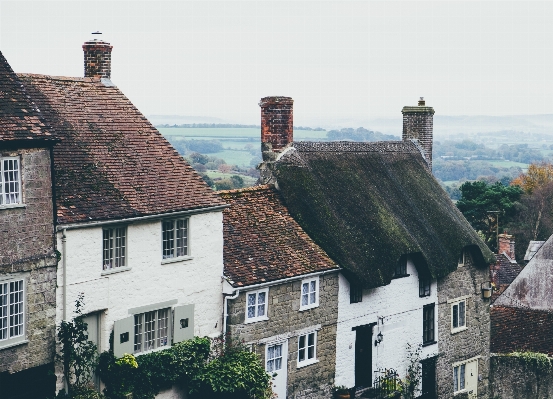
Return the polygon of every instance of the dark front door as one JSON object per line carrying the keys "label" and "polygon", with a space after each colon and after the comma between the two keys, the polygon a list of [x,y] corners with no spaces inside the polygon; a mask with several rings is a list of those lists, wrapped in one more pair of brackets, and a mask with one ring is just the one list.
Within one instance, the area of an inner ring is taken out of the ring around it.
{"label": "dark front door", "polygon": [[356,387],[368,387],[372,385],[372,341],[373,343],[372,335],[373,325],[368,325],[366,326],[360,326],[355,328],[356,333],[355,354],[355,383]]}
{"label": "dark front door", "polygon": [[421,399],[436,399],[436,358],[432,358],[421,361],[422,369],[422,394]]}

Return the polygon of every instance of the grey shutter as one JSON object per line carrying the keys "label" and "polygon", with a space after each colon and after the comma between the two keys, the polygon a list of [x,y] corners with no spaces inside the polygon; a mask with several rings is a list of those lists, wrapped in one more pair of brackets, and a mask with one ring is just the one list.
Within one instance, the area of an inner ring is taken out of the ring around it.
{"label": "grey shutter", "polygon": [[130,316],[130,317],[116,321],[115,320],[114,327],[114,355],[118,358],[124,355],[125,353],[132,354],[134,350],[134,316]]}
{"label": "grey shutter", "polygon": [[188,305],[178,306],[174,308],[173,338],[173,342],[176,343],[190,339],[194,337],[194,304]]}

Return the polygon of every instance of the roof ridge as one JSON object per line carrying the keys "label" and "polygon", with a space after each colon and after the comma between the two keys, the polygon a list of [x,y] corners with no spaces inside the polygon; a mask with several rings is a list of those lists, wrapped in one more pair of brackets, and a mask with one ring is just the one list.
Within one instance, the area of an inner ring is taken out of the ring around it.
{"label": "roof ridge", "polygon": [[236,189],[224,190],[217,191],[218,196],[219,195],[228,194],[234,194],[252,192],[258,192],[270,190],[274,189],[274,185],[272,184],[265,184],[263,185],[255,185],[253,186]]}
{"label": "roof ridge", "polygon": [[99,83],[101,82],[100,78],[88,77],[75,77],[55,75],[51,75],[31,73],[15,73],[19,77],[23,76],[25,77],[44,78],[48,78],[54,80],[73,81],[77,81],[95,83]]}

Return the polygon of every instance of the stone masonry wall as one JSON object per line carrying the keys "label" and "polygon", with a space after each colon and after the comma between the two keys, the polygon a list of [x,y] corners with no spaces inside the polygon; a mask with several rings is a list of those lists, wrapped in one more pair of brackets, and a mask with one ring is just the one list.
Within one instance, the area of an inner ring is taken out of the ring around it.
{"label": "stone masonry wall", "polygon": [[426,107],[421,106],[417,107],[404,107],[402,112],[403,114],[403,127],[402,140],[417,139],[424,150],[425,154],[430,170],[432,169],[432,158],[433,136],[433,117],[434,111],[432,107]]}
{"label": "stone masonry wall", "polygon": [[[300,312],[301,278],[296,281],[281,284],[269,287],[268,302],[268,320],[244,324],[246,305],[246,290],[242,291],[237,299],[229,302],[228,310],[229,314],[228,329],[233,337],[238,338],[252,345],[253,350],[265,361],[265,345],[263,339],[291,333],[288,339],[287,384],[287,397],[310,399],[330,397],[330,389],[334,382],[336,341],[337,301],[338,287],[338,273],[319,276],[319,307]],[[320,325],[317,335],[316,356],[319,362],[297,369],[298,345],[298,330]]]}
{"label": "stone masonry wall", "polygon": [[53,228],[53,207],[51,187],[50,154],[49,149],[26,149],[24,150],[0,150],[0,156],[19,156],[21,160],[21,180],[24,207],[0,208],[0,278],[24,277],[26,286],[25,305],[25,330],[27,342],[11,347],[3,349],[0,341],[0,373],[7,372],[12,373],[53,362],[54,358],[56,269],[57,260],[55,254]]}
{"label": "stone masonry wall", "polygon": [[553,370],[540,370],[534,361],[526,361],[518,357],[502,356],[492,356],[490,362],[490,383],[491,397],[495,399],[553,399]]}
{"label": "stone masonry wall", "polygon": [[[446,277],[438,280],[438,334],[439,356],[437,362],[437,385],[439,398],[453,398],[453,363],[460,362],[479,356],[478,365],[478,398],[490,398],[488,386],[489,378],[489,360],[490,354],[489,350],[490,334],[490,306],[489,299],[482,299],[480,283],[489,281],[489,269],[485,267],[480,269],[475,267],[471,258],[467,252],[466,260],[464,266],[459,266],[455,272],[451,273]],[[466,302],[466,323],[467,329],[456,333],[451,333],[451,305],[448,300],[457,298],[468,295]]]}

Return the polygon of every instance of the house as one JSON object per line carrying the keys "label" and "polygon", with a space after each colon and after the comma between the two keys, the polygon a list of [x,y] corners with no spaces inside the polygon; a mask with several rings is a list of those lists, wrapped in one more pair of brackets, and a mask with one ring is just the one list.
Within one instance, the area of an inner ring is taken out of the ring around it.
{"label": "house", "polygon": [[231,337],[243,341],[259,354],[268,373],[273,375],[273,389],[279,398],[313,398],[330,397],[335,368],[338,279],[338,267],[321,248],[316,245],[290,215],[275,187],[265,185],[250,188],[220,192],[221,198],[231,206],[224,210],[224,258],[226,282],[225,311],[225,330]]}
{"label": "house", "polygon": [[495,353],[508,353],[516,351],[526,351],[539,352],[553,356],[553,298],[551,294],[553,290],[553,279],[551,272],[553,265],[553,236],[551,236],[540,248],[516,278],[494,302],[491,312],[491,351]]}
{"label": "house", "polygon": [[50,376],[54,369],[56,293],[56,268],[57,262],[54,237],[54,206],[52,198],[52,149],[57,141],[50,128],[45,123],[38,108],[29,98],[20,81],[0,52],[0,398],[38,398],[54,394],[55,380]]}
{"label": "house", "polygon": [[495,287],[492,297],[492,302],[510,285],[523,268],[524,267],[518,264],[515,258],[515,240],[514,236],[504,233],[498,235],[499,248],[495,263],[490,266],[490,280]]}
{"label": "house", "polygon": [[[58,284],[56,321],[69,320],[74,316],[74,304],[80,293],[84,294],[84,310],[90,339],[97,344],[100,351],[108,350],[112,333],[114,355],[119,356],[129,352],[137,355],[164,348],[195,335],[216,336],[221,334],[223,253],[222,211],[226,205],[111,81],[110,71],[112,46],[99,38],[84,43],[85,78],[18,74],[27,91],[61,141],[53,152],[55,176],[55,196],[57,212],[56,233],[57,245],[61,255],[57,279]],[[62,380],[58,377],[58,388],[62,388]]]}
{"label": "house", "polygon": [[421,98],[417,106],[403,108],[403,140],[371,143],[347,142],[293,142],[293,100],[288,97],[267,97],[260,100],[263,163],[259,166],[261,183],[272,183],[277,187],[289,212],[308,235],[342,268],[338,284],[338,314],[336,338],[336,384],[363,389],[405,376],[410,363],[409,352],[421,346],[422,380],[419,392],[426,398],[448,398],[464,392],[471,397],[487,397],[489,361],[489,300],[482,297],[482,288],[489,286],[489,265],[495,258],[431,174],[433,109]]}

